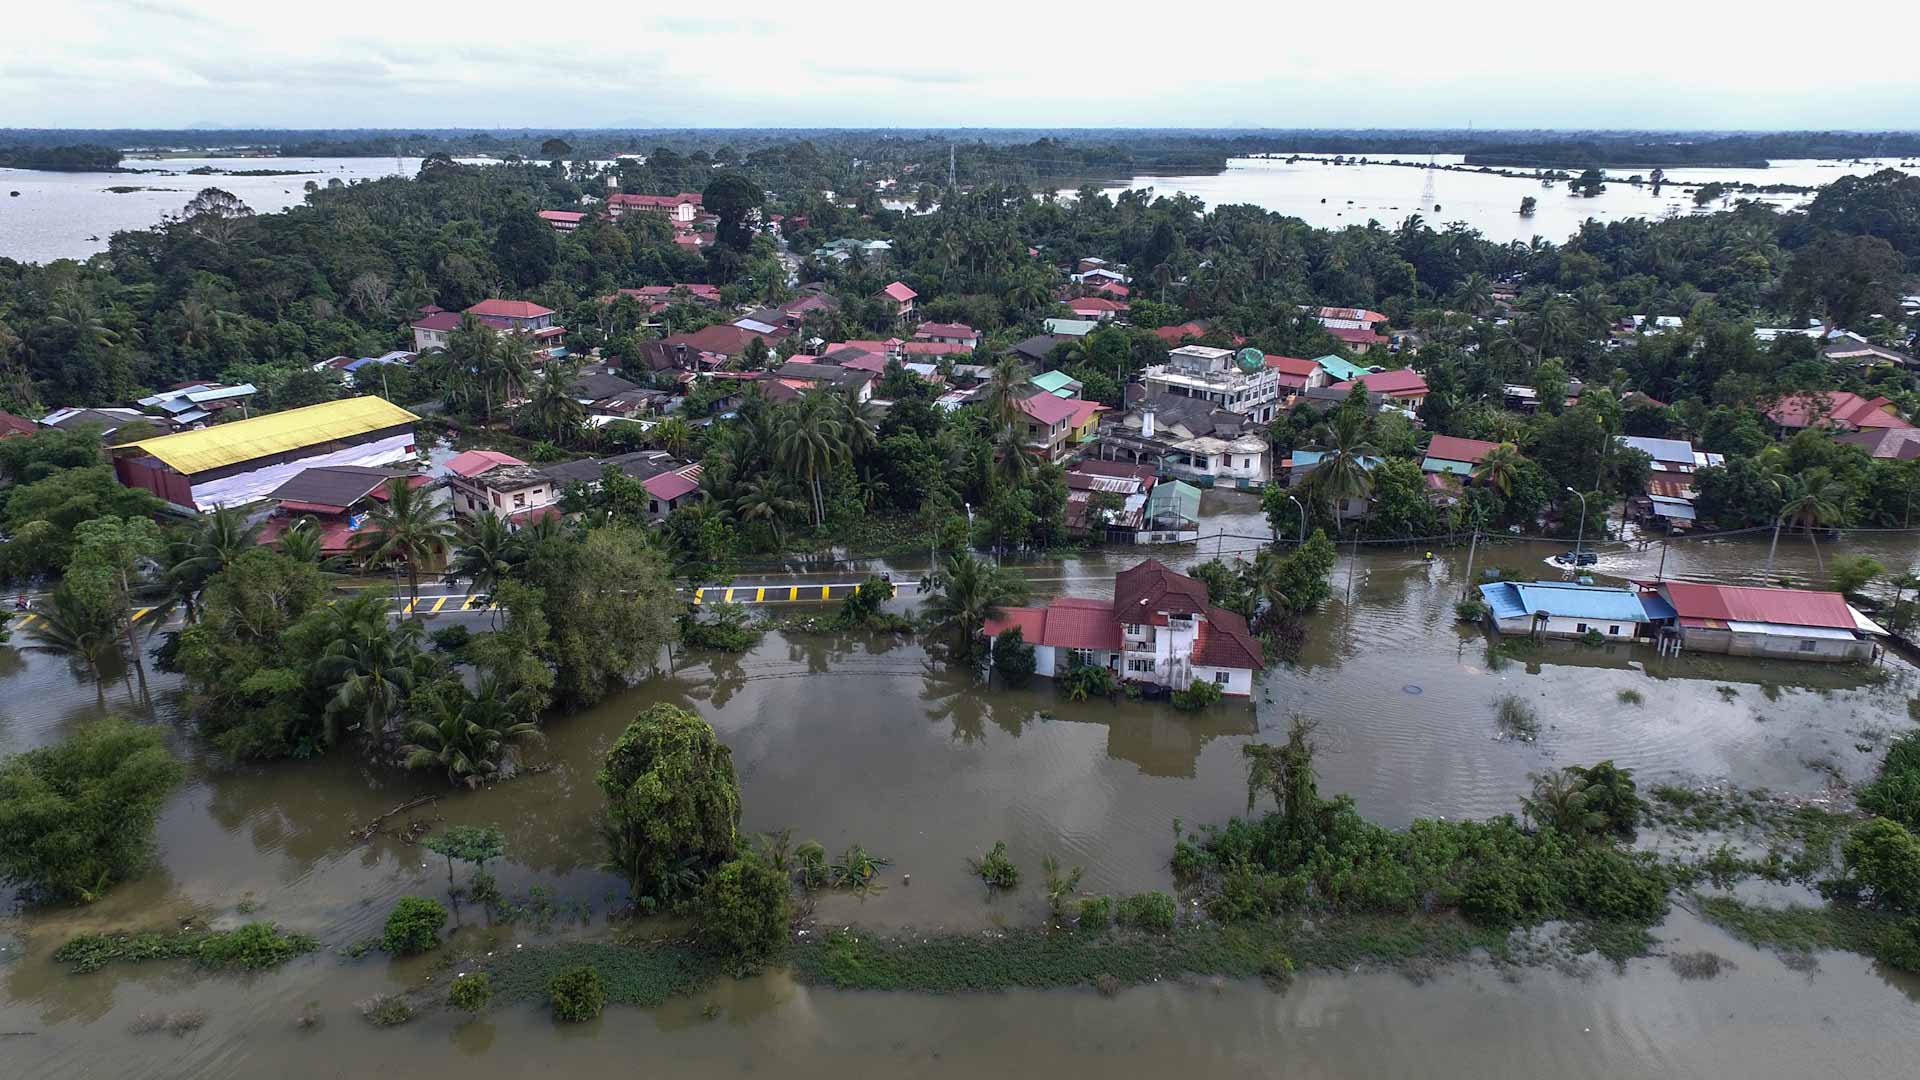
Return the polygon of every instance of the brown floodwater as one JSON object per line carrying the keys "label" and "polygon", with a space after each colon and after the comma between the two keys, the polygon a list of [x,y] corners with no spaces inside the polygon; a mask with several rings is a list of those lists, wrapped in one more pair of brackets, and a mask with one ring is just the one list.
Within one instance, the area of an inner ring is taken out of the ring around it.
{"label": "brown floodwater", "polygon": [[[1321,721],[1323,792],[1352,792],[1364,814],[1395,825],[1421,815],[1484,815],[1513,809],[1533,770],[1612,757],[1647,782],[1720,780],[1813,796],[1867,776],[1890,736],[1908,729],[1917,671],[1897,655],[1876,669],[1686,656],[1664,660],[1635,647],[1546,646],[1525,663],[1491,657],[1484,638],[1453,623],[1466,553],[1361,548],[1347,604],[1347,552],[1300,661],[1270,670],[1255,697],[1191,717],[1154,703],[1069,703],[1044,682],[1010,691],[945,667],[914,643],[861,635],[772,635],[742,657],[677,656],[673,670],[584,714],[551,719],[537,772],[481,792],[451,794],[415,818],[501,825],[510,841],[499,882],[510,896],[551,889],[560,927],[500,929],[499,949],[601,928],[625,887],[598,867],[596,765],[628,720],[648,703],[670,700],[707,716],[735,754],[748,828],[865,847],[892,860],[884,892],[822,900],[820,922],[918,930],[1035,924],[1044,910],[1035,887],[991,899],[964,863],[1002,839],[1033,882],[1046,853],[1086,867],[1085,888],[1106,893],[1168,887],[1174,821],[1213,823],[1245,808],[1240,744],[1279,733],[1296,711]],[[1081,990],[947,998],[839,993],[795,986],[776,973],[653,1010],[617,1009],[582,1029],[559,1030],[532,1007],[498,1008],[474,1024],[436,1013],[387,1032],[368,1028],[351,1003],[424,977],[426,965],[317,955],[264,975],[207,978],[174,963],[68,976],[47,954],[80,930],[267,918],[339,946],[373,935],[397,895],[445,891],[444,862],[399,839],[354,843],[350,829],[436,785],[433,777],[368,766],[347,757],[234,768],[210,759],[181,731],[191,779],[163,810],[155,868],[88,909],[18,913],[0,927],[0,1033],[0,1076],[363,1075],[383,1066],[509,1077],[636,1061],[663,1075],[890,1073],[930,1077],[1093,1063],[1122,1076],[1287,1070],[1301,1076],[1442,1075],[1902,1075],[1920,1070],[1914,983],[1854,956],[1824,953],[1817,973],[1796,972],[1678,911],[1658,933],[1676,948],[1712,948],[1738,965],[1715,982],[1682,982],[1657,958],[1577,973],[1463,966],[1419,987],[1394,974],[1311,974],[1283,997],[1240,983],[1136,988],[1109,1000]],[[97,712],[96,691],[55,658],[0,648],[0,753],[54,741]],[[1765,557],[1765,539],[1673,544],[1667,575],[1752,581]],[[1108,552],[1034,567],[1037,591],[1101,595],[1136,554]],[[1531,699],[1545,724],[1536,742],[1497,739],[1492,702],[1507,693]],[[182,1036],[131,1033],[137,1014],[206,1010],[205,1026]],[[1479,551],[1479,566],[1537,567],[1558,545],[1518,544]],[[1228,533],[1264,532],[1251,499],[1208,497]],[[1847,545],[1905,569],[1917,559],[1911,538],[1892,536]],[[1603,575],[1653,576],[1659,546],[1603,558]],[[1814,581],[1816,556],[1804,540],[1782,541],[1778,570]],[[174,723],[173,681],[152,675],[157,717]],[[137,705],[137,689],[115,675],[106,688],[109,709]],[[310,1009],[322,1023],[299,1030],[292,1019]]]}

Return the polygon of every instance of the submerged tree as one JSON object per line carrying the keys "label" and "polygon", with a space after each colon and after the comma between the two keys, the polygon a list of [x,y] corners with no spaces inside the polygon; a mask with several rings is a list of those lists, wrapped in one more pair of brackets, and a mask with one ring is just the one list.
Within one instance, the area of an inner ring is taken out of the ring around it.
{"label": "submerged tree", "polygon": [[609,802],[602,830],[609,849],[607,867],[628,877],[632,896],[644,906],[669,905],[686,900],[709,871],[735,854],[740,813],[739,794],[729,748],[719,740],[710,724],[695,714],[664,702],[646,709],[632,722],[607,755],[596,781]]}

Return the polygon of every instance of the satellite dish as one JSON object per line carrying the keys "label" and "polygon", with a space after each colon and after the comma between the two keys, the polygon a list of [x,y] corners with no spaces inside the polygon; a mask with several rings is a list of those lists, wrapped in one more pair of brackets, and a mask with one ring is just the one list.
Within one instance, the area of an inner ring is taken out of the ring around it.
{"label": "satellite dish", "polygon": [[1251,374],[1262,369],[1265,365],[1265,354],[1257,348],[1248,347],[1240,350],[1236,356],[1236,364],[1243,372]]}

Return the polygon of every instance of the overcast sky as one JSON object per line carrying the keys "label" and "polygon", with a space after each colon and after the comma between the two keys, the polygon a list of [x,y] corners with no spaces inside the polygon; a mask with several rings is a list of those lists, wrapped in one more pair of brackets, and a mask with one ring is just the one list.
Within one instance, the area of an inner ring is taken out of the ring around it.
{"label": "overcast sky", "polygon": [[1163,0],[1159,3],[972,0],[730,0],[720,3],[349,0],[15,0],[0,47],[0,125],[35,127],[524,127],[993,126],[1749,128],[1920,129],[1920,66],[1911,62],[1920,10],[1911,0],[1824,0],[1817,4],[1550,3],[1376,2],[1365,4],[1277,4],[1267,0]]}

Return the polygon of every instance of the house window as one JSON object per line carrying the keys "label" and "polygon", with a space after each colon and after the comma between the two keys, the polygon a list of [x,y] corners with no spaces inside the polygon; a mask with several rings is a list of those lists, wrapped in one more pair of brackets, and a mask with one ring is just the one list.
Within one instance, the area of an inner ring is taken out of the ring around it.
{"label": "house window", "polygon": [[1069,667],[1074,668],[1093,665],[1095,661],[1092,649],[1078,648],[1069,651]]}
{"label": "house window", "polygon": [[1610,625],[1608,631],[1609,635],[1614,636],[1619,635],[1620,631],[1619,625]]}
{"label": "house window", "polygon": [[1154,660],[1146,659],[1129,659],[1128,664],[1128,671],[1134,673],[1144,673],[1151,674],[1155,668]]}
{"label": "house window", "polygon": [[515,508],[521,508],[525,507],[527,497],[525,493],[516,493],[513,497]]}
{"label": "house window", "polygon": [[497,506],[501,505],[501,497],[499,492],[491,492],[491,501],[493,505]]}
{"label": "house window", "polygon": [[659,503],[657,499],[649,501],[649,513],[657,515],[660,511]]}
{"label": "house window", "polygon": [[1213,673],[1213,681],[1216,686],[1223,686],[1229,683],[1230,677],[1230,672],[1223,670],[1218,670]]}
{"label": "house window", "polygon": [[1580,633],[1584,634],[1588,629],[1588,625],[1583,622],[1576,624],[1576,633]]}
{"label": "house window", "polygon": [[1814,652],[1817,648],[1817,642],[1813,640],[1803,640],[1799,642],[1799,651],[1804,652]]}

